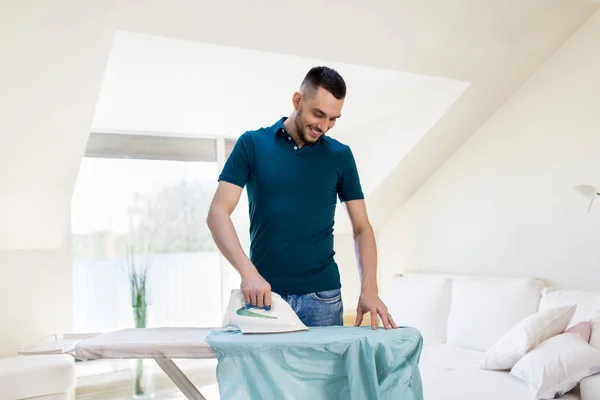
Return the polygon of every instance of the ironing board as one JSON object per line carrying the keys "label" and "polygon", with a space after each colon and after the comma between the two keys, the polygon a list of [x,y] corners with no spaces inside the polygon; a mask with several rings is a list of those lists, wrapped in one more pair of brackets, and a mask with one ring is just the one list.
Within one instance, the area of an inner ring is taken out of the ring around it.
{"label": "ironing board", "polygon": [[[253,346],[258,338],[262,341],[263,347],[268,342],[272,345],[290,347],[286,341],[293,336],[274,336],[272,341],[267,341],[262,335],[249,335],[240,342],[241,336],[220,328],[170,327],[159,327],[155,328],[129,328],[104,333],[65,335],[61,338],[54,336],[52,340],[25,346],[17,352],[22,355],[47,354],[65,354],[82,361],[98,359],[153,359],[188,400],[208,400],[174,362],[174,359],[222,359],[227,344]],[[422,390],[420,375],[416,367],[396,359],[403,354],[412,356],[411,363],[418,362],[422,343],[418,331],[411,329],[407,331],[406,340],[400,330],[397,337],[399,346],[390,352],[370,351],[378,346],[371,347],[365,342],[357,341],[354,351],[349,352],[354,364],[363,365],[362,358],[386,364],[395,358],[394,365],[400,370],[404,369],[411,378],[405,382],[393,383],[393,390],[416,391],[418,396],[409,398],[422,399],[418,392]],[[351,334],[347,337],[345,342],[337,340],[337,336],[330,338],[313,335],[300,345],[298,351],[302,352],[312,348],[316,339],[320,344],[327,343],[333,354],[344,349],[355,337],[364,338],[366,333],[376,335],[369,330],[362,332],[349,327]],[[373,381],[374,376],[353,376],[354,385],[360,384],[362,389],[369,390],[378,385],[378,378]],[[232,352],[225,360],[225,365],[243,369],[244,365],[237,365],[239,354]],[[385,385],[390,391],[390,382],[395,382],[396,377],[391,377],[386,365],[384,373],[387,377]],[[235,380],[226,384],[223,390],[237,389],[239,382]],[[361,349],[363,344],[367,346],[367,350]],[[244,361],[252,364],[255,360]],[[339,381],[334,372],[333,377]],[[365,379],[370,382],[363,383]]]}
{"label": "ironing board", "polygon": [[173,361],[175,359],[205,359],[216,358],[216,354],[204,339],[215,328],[173,327],[162,327],[160,328],[134,328],[124,329],[103,333],[81,334],[67,334],[60,338],[56,335],[49,336],[36,343],[24,346],[17,352],[21,355],[68,354],[79,360],[84,361],[94,359],[154,359],[160,367],[186,397],[190,400],[207,400]]}

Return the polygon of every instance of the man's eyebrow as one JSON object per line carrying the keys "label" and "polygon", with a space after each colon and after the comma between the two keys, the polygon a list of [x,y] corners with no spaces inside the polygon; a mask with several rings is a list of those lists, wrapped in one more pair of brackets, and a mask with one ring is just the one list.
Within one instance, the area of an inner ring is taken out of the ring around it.
{"label": "man's eyebrow", "polygon": [[[318,108],[315,108],[314,110],[319,113],[323,115],[325,115],[327,114]],[[335,119],[336,119],[341,117],[341,113],[340,115],[338,115],[334,117],[331,117]]]}

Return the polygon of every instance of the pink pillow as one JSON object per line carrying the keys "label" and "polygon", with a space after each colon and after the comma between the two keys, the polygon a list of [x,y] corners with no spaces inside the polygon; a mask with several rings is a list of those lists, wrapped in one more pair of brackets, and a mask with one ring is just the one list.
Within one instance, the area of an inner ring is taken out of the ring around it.
{"label": "pink pillow", "polygon": [[589,343],[590,337],[591,336],[592,322],[590,321],[584,321],[576,324],[566,330],[565,333],[576,333],[580,335],[584,340],[585,341]]}

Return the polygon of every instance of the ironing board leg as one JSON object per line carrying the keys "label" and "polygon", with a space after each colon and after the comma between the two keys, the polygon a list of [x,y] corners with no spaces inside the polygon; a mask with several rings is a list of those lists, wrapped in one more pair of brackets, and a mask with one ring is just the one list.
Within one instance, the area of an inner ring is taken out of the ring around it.
{"label": "ironing board leg", "polygon": [[171,359],[161,358],[156,358],[155,360],[161,368],[174,383],[189,400],[207,400],[192,383],[175,363]]}

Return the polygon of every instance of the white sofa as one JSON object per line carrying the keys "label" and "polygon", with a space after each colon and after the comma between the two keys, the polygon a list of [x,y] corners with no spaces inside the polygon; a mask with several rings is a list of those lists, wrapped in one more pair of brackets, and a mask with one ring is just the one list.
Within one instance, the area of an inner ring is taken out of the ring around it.
{"label": "white sofa", "polygon": [[29,355],[0,358],[0,400],[22,400],[26,399],[45,400],[71,400],[75,398],[76,377],[73,357],[65,355]]}
{"label": "white sofa", "polygon": [[[555,312],[557,306],[577,305],[575,313],[567,315],[568,328],[578,323],[600,316],[600,292],[562,291],[549,288],[540,280],[467,275],[453,275],[409,273],[393,278],[388,285],[384,299],[397,324],[417,327],[423,336],[424,343],[420,364],[425,400],[530,400],[536,398],[533,391],[536,385],[521,376],[511,374],[511,369],[493,370],[483,369],[480,363],[487,351],[503,337],[506,343],[514,346],[525,336],[521,334],[507,340],[508,332],[527,317],[536,318],[543,312]],[[586,371],[586,378],[570,377],[581,383],[558,398],[565,400],[600,400],[600,373]],[[539,348],[535,354],[540,354],[543,348],[540,342],[528,349],[528,360],[521,362],[532,368],[531,376],[533,381],[552,372],[567,369],[563,364],[567,362],[555,350],[546,354],[546,359],[553,356],[558,366],[533,364],[534,349]],[[600,318],[591,331],[592,338],[583,350],[592,358],[578,357],[591,363],[600,372],[600,332]],[[553,332],[553,337],[563,332]],[[583,373],[578,370],[575,375]]]}

